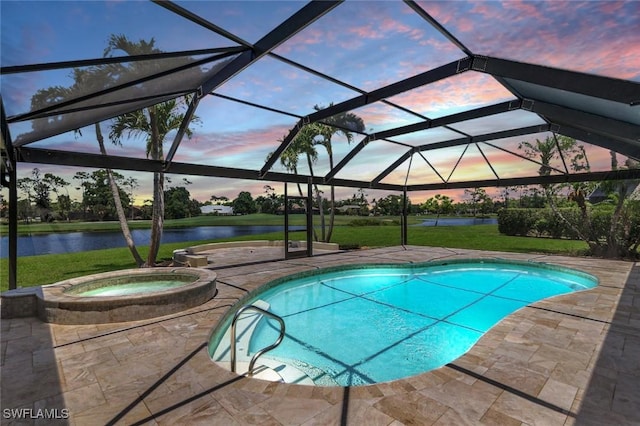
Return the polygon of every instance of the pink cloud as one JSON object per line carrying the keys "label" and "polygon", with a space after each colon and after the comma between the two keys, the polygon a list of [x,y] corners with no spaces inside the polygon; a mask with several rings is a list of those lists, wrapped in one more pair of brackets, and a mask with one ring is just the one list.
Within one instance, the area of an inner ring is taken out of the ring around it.
{"label": "pink cloud", "polygon": [[502,2],[447,2],[421,3],[425,10],[437,19],[475,53],[526,62],[627,79],[640,80],[640,34],[637,30],[640,21],[636,2],[577,2],[533,2],[509,0]]}
{"label": "pink cloud", "polygon": [[473,3],[473,5],[471,9],[471,13],[482,15],[485,18],[493,18],[496,12],[496,8],[492,6],[492,2],[482,2],[478,1]]}
{"label": "pink cloud", "polygon": [[433,17],[437,17],[437,18],[442,25],[446,25],[450,23],[454,18],[454,13],[449,9],[443,6],[443,2],[427,2],[423,0],[418,0],[417,2],[419,6]]}
{"label": "pink cloud", "polygon": [[623,7],[624,3],[623,1],[613,1],[609,0],[611,1],[605,1],[599,2],[599,7],[603,14],[613,14],[620,10]]}
{"label": "pink cloud", "polygon": [[298,41],[301,43],[307,45],[313,45],[321,43],[325,36],[325,32],[317,28],[311,28],[299,34],[302,34],[305,36]]}
{"label": "pink cloud", "polygon": [[[259,169],[266,160],[266,154],[274,149],[279,145],[279,141],[289,132],[289,128],[285,126],[272,126],[253,130],[218,133],[208,133],[196,134],[191,140],[183,142],[183,146],[176,152],[176,161],[188,162],[192,161],[201,164],[224,165],[241,168],[255,168]],[[235,157],[243,155],[250,156],[254,159],[253,164],[228,164]]]}
{"label": "pink cloud", "polygon": [[433,38],[429,38],[427,39],[423,39],[419,41],[419,44],[423,46],[431,46],[437,50],[435,51],[442,52],[458,52],[459,50],[455,45],[447,41],[440,40]]}
{"label": "pink cloud", "polygon": [[361,26],[349,28],[347,31],[352,34],[358,37],[370,39],[380,39],[384,37],[383,33],[376,30],[370,24],[365,26]]}
{"label": "pink cloud", "polygon": [[492,78],[483,74],[468,72],[395,96],[389,99],[393,102],[426,115],[431,118],[446,115],[446,111],[454,109],[464,109],[498,102],[514,98],[511,94]]}
{"label": "pink cloud", "polygon": [[548,19],[534,3],[520,0],[508,0],[501,3],[504,10],[512,13],[510,15],[517,20],[527,20],[532,18],[541,23],[546,23],[550,21]]}
{"label": "pink cloud", "polygon": [[474,22],[469,19],[462,17],[456,20],[456,22],[458,30],[462,32],[471,32],[474,28],[475,27]]}

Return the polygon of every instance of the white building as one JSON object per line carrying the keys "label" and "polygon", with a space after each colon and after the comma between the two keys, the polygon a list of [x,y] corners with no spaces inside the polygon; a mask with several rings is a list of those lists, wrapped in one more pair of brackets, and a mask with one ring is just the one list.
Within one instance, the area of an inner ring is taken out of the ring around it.
{"label": "white building", "polygon": [[201,207],[201,213],[204,214],[209,214],[228,215],[232,215],[234,214],[232,206],[216,205],[206,205]]}

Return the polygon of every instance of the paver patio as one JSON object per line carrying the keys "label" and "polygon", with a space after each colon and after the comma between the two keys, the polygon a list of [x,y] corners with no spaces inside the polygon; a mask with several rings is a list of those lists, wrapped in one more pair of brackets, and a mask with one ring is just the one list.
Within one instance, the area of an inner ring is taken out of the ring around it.
{"label": "paver patio", "polygon": [[[631,425],[640,423],[640,263],[594,259],[409,246],[346,252],[285,261],[268,260],[218,268],[218,295],[204,305],[179,314],[137,322],[78,326],[46,324],[35,318],[2,320],[1,388],[2,424],[190,424],[224,425],[243,424],[277,425],[308,424],[398,425],[402,424],[435,425],[454,424]],[[494,257],[545,262],[580,269],[599,277],[600,285],[594,289],[560,296],[522,308],[496,325],[465,355],[442,368],[410,378],[368,386],[345,388],[314,387],[261,381],[231,374],[211,362],[206,351],[207,336],[225,312],[249,291],[277,277],[316,268],[344,264],[383,262],[421,262],[439,258]],[[69,419],[18,419],[12,414],[35,416],[53,413],[61,417],[68,409]]]}

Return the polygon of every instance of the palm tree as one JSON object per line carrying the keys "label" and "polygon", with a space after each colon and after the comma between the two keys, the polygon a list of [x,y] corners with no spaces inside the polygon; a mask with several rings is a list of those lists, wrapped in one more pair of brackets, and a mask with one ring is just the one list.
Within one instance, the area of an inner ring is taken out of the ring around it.
{"label": "palm tree", "polygon": [[[523,149],[526,157],[532,159],[538,158],[541,166],[538,172],[540,176],[550,176],[552,170],[551,161],[555,158],[562,158],[565,163],[568,158],[570,163],[565,166],[574,172],[591,170],[584,146],[578,144],[575,139],[564,136],[553,137],[549,136],[543,141],[536,139],[535,143],[524,141],[519,144],[519,149]],[[592,224],[587,210],[586,195],[592,184],[574,183],[567,197],[576,203],[581,211],[582,217],[582,224],[575,224],[568,220],[558,208],[555,202],[555,196],[557,192],[563,185],[542,184],[550,208],[567,226],[571,228],[578,237],[587,243],[592,251],[596,252],[599,243],[590,239]]]}
{"label": "palm tree", "polygon": [[[174,99],[117,117],[111,126],[110,137],[113,141],[120,143],[122,137],[126,135],[134,137],[146,136],[146,153],[149,158],[160,161],[164,160],[163,143],[168,133],[179,128],[185,115],[180,112],[181,103]],[[159,249],[162,235],[164,219],[164,172],[154,172],[151,236],[149,251],[146,263],[147,268],[154,266]],[[188,128],[185,134],[191,138],[192,131]]]}
{"label": "palm tree", "polygon": [[[321,128],[319,124],[313,123],[303,127],[292,141],[280,155],[280,162],[287,170],[297,175],[298,173],[298,163],[300,155],[305,155],[309,169],[310,175],[314,177],[313,166],[317,160],[318,154],[315,148],[315,140],[321,133]],[[317,199],[320,204],[320,208],[321,220],[323,220],[323,214],[321,202],[320,192],[316,184],[314,185]],[[304,197],[300,184],[296,183],[300,197]],[[314,230],[315,241],[318,240],[315,229]],[[272,151],[267,158],[271,157],[273,153]],[[284,138],[279,140],[282,144]],[[307,206],[307,208],[312,208],[312,206]]]}
{"label": "palm tree", "polygon": [[[344,112],[330,117],[324,121],[325,125],[321,127],[323,139],[320,143],[326,150],[329,158],[330,171],[334,168],[334,163],[332,145],[332,137],[336,134],[342,134],[346,138],[349,145],[353,140],[353,132],[362,132],[366,129],[363,119],[357,115],[350,112]],[[329,229],[325,239],[323,227],[323,241],[328,242],[331,240],[335,217],[335,188],[332,184],[330,187],[330,206],[331,210],[329,224]],[[313,107],[318,111],[324,108],[317,105]],[[329,104],[330,107],[334,104]]]}
{"label": "palm tree", "polygon": [[[160,161],[164,160],[163,143],[168,133],[179,128],[186,115],[181,112],[183,103],[173,99],[146,108],[125,114],[115,118],[112,124],[109,136],[114,143],[120,144],[123,136],[127,135],[133,137],[146,136],[146,153],[148,158]],[[153,187],[153,198],[151,236],[149,251],[145,266],[151,267],[155,265],[162,235],[164,218],[164,172],[154,172]],[[154,38],[149,41],[141,40],[137,42],[132,42],[123,35],[112,35],[104,52],[106,57],[115,51],[122,51],[129,55],[138,55],[151,54],[160,52],[155,46]],[[147,67],[153,67],[152,61],[131,62],[129,73],[140,75],[145,72]],[[184,134],[190,138],[192,134],[191,129],[187,128]],[[123,69],[118,69],[113,71],[121,73]],[[198,119],[194,117],[192,121]]]}
{"label": "palm tree", "polygon": [[[84,69],[74,69],[72,73],[73,77],[74,83],[70,88],[56,86],[40,90],[34,95],[31,101],[32,106],[36,106],[41,107],[56,103],[62,100],[72,99],[88,91],[98,91],[103,89],[109,85],[112,80],[111,76],[114,74],[114,65],[100,67],[91,67]],[[112,193],[114,203],[125,242],[131,253],[138,267],[142,266],[144,262],[137,249],[128,225],[126,215],[122,206],[119,190],[111,169],[106,169],[110,188]],[[101,155],[107,155],[102,132],[99,121],[94,124],[95,132]],[[77,173],[77,175],[82,179],[83,173]],[[76,134],[80,134],[80,130],[75,130]],[[86,210],[83,207],[83,216]]]}

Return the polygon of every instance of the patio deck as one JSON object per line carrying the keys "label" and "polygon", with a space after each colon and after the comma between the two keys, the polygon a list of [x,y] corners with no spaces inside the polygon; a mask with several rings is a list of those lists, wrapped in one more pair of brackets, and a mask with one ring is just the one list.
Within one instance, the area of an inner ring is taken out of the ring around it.
{"label": "patio deck", "polygon": [[[45,324],[34,318],[2,320],[1,388],[2,424],[194,424],[221,425],[244,424],[276,425],[309,424],[398,425],[493,424],[497,425],[640,424],[640,263],[594,259],[409,246],[346,252],[292,260],[275,260],[218,268],[218,295],[198,308],[158,319],[124,323],[80,326]],[[280,276],[326,266],[377,262],[419,262],[441,258],[492,257],[546,262],[576,268],[598,276],[601,284],[595,289],[557,297],[525,307],[498,323],[465,355],[442,368],[410,378],[367,386],[347,388],[327,388],[267,382],[235,375],[216,366],[209,359],[205,346],[210,331],[229,307],[250,290]],[[68,409],[69,419],[16,419],[16,415],[28,416],[49,415],[64,417]]]}

